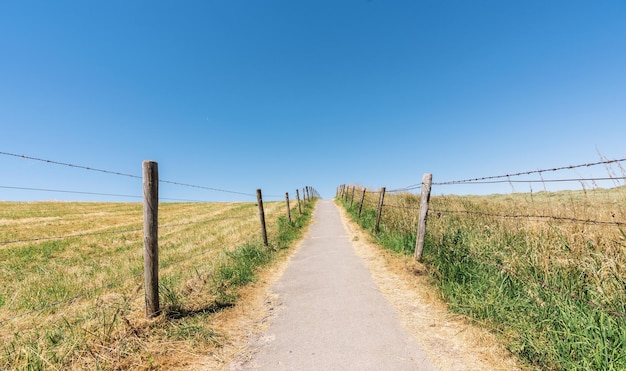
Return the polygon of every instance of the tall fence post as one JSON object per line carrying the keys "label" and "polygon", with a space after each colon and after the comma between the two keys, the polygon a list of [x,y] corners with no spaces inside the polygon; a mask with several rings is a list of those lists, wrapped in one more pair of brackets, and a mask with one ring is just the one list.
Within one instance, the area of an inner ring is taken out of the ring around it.
{"label": "tall fence post", "polygon": [[432,181],[432,174],[428,173],[423,174],[420,204],[420,211],[418,225],[418,229],[415,250],[415,258],[417,261],[421,261],[424,245],[425,236],[426,230],[426,225],[428,212]]}
{"label": "tall fence post", "polygon": [[310,202],[311,199],[311,196],[309,186],[306,186],[307,198]]}
{"label": "tall fence post", "polygon": [[159,201],[158,192],[159,179],[158,178],[158,163],[153,161],[145,161],[142,163],[143,187],[143,216],[144,224],[143,228],[144,236],[144,281],[145,291],[146,317],[156,317],[160,312],[158,270],[158,205]]}
{"label": "tall fence post", "polygon": [[299,191],[300,190],[296,189],[296,194],[298,205],[299,215],[302,215],[301,203],[300,200]]}
{"label": "tall fence post", "polygon": [[379,202],[378,209],[376,217],[376,221],[374,229],[374,233],[377,234],[379,230],[379,226],[383,207],[384,199],[386,188],[382,186]]}
{"label": "tall fence post", "polygon": [[355,187],[354,185],[352,188],[351,196],[350,207],[351,208],[352,208],[354,199]]}
{"label": "tall fence post", "polygon": [[292,221],[290,208],[289,197],[289,193],[287,192],[286,191],[285,195],[287,211],[288,220],[291,224]]}
{"label": "tall fence post", "polygon": [[359,206],[358,217],[360,219],[361,214],[363,206],[365,196],[366,192],[366,188],[363,188],[360,202]]}
{"label": "tall fence post", "polygon": [[261,225],[263,241],[265,246],[269,246],[266,227],[264,210],[263,206],[262,195],[261,189],[257,189],[257,200]]}

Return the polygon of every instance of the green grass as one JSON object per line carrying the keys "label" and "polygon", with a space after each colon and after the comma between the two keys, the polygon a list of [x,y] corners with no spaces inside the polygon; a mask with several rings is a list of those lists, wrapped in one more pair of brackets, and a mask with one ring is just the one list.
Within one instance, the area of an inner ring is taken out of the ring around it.
{"label": "green grass", "polygon": [[[547,219],[493,217],[489,215],[548,215],[585,220],[626,221],[624,188],[610,190],[483,196],[441,196],[432,198],[423,258],[426,269],[452,311],[463,314],[497,334],[507,347],[530,367],[538,369],[611,370],[626,369],[626,237],[623,230],[616,226]],[[408,255],[414,252],[417,210],[404,207],[418,205],[419,197],[408,195],[386,195],[380,231],[373,238],[385,248]],[[370,195],[358,223],[367,230],[372,231],[377,195]],[[358,204],[343,203],[350,216],[356,220]]]}
{"label": "green grass", "polygon": [[302,216],[292,207],[293,222],[286,222],[284,202],[270,202],[265,204],[270,246],[266,248],[260,241],[259,213],[254,203],[212,204],[161,204],[159,215],[160,296],[162,315],[152,320],[145,319],[141,226],[141,205],[98,203],[0,203],[0,241],[17,240],[90,232],[131,230],[135,231],[71,238],[18,242],[0,247],[0,369],[105,369],[150,368],[196,352],[207,352],[224,341],[219,329],[212,326],[211,315],[237,303],[239,288],[255,280],[259,269],[269,263],[301,237],[305,226],[309,223],[314,203],[304,204]]}

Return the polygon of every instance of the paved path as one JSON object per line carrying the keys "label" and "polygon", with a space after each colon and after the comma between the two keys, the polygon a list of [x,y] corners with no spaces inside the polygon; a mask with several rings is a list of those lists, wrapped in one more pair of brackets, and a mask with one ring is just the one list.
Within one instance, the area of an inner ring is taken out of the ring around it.
{"label": "paved path", "polygon": [[277,296],[281,307],[272,321],[268,330],[253,347],[261,347],[251,361],[244,365],[245,369],[270,370],[434,370],[412,337],[401,327],[398,315],[379,291],[363,261],[355,255],[349,236],[342,223],[337,208],[331,200],[321,200],[314,214],[314,221],[301,247],[293,257],[288,268],[272,290]]}

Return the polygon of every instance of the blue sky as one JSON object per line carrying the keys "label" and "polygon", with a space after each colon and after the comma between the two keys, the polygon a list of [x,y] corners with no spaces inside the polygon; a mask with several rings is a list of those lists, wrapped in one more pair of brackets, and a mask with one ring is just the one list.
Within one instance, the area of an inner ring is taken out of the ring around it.
{"label": "blue sky", "polygon": [[[163,179],[247,193],[261,187],[266,194],[280,195],[311,184],[325,197],[332,197],[338,184],[349,183],[397,188],[421,182],[422,173],[431,172],[437,182],[598,161],[598,151],[610,158],[626,158],[626,0],[576,1],[378,1],[264,1],[32,1],[0,0],[0,151],[140,175],[143,159],[157,160]],[[0,155],[0,186],[141,195],[141,181]],[[0,200],[120,200],[114,197],[62,194],[0,188]],[[162,197],[212,201],[251,200],[234,194],[163,185]],[[434,189],[433,193],[483,193],[507,191],[487,185]],[[586,169],[574,173],[586,177]]]}

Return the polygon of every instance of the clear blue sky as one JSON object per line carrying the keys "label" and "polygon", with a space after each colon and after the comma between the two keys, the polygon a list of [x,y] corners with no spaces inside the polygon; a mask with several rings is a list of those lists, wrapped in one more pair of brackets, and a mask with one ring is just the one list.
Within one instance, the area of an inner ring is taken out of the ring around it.
{"label": "clear blue sky", "polygon": [[[236,0],[222,1],[0,1],[0,151],[140,175],[142,159],[158,160],[163,179],[250,193],[261,187],[266,194],[281,194],[312,184],[325,197],[331,197],[340,183],[357,183],[370,187],[397,188],[421,182],[422,173],[431,172],[436,182],[597,161],[597,150],[609,158],[626,157],[626,0],[437,1],[327,0],[303,1]],[[0,186],[72,190],[141,195],[141,181],[0,155]],[[116,200],[120,198],[0,189],[0,200]],[[244,196],[162,185],[161,196],[212,201],[252,199]],[[474,187],[433,190],[442,193],[487,193],[498,189]]]}

